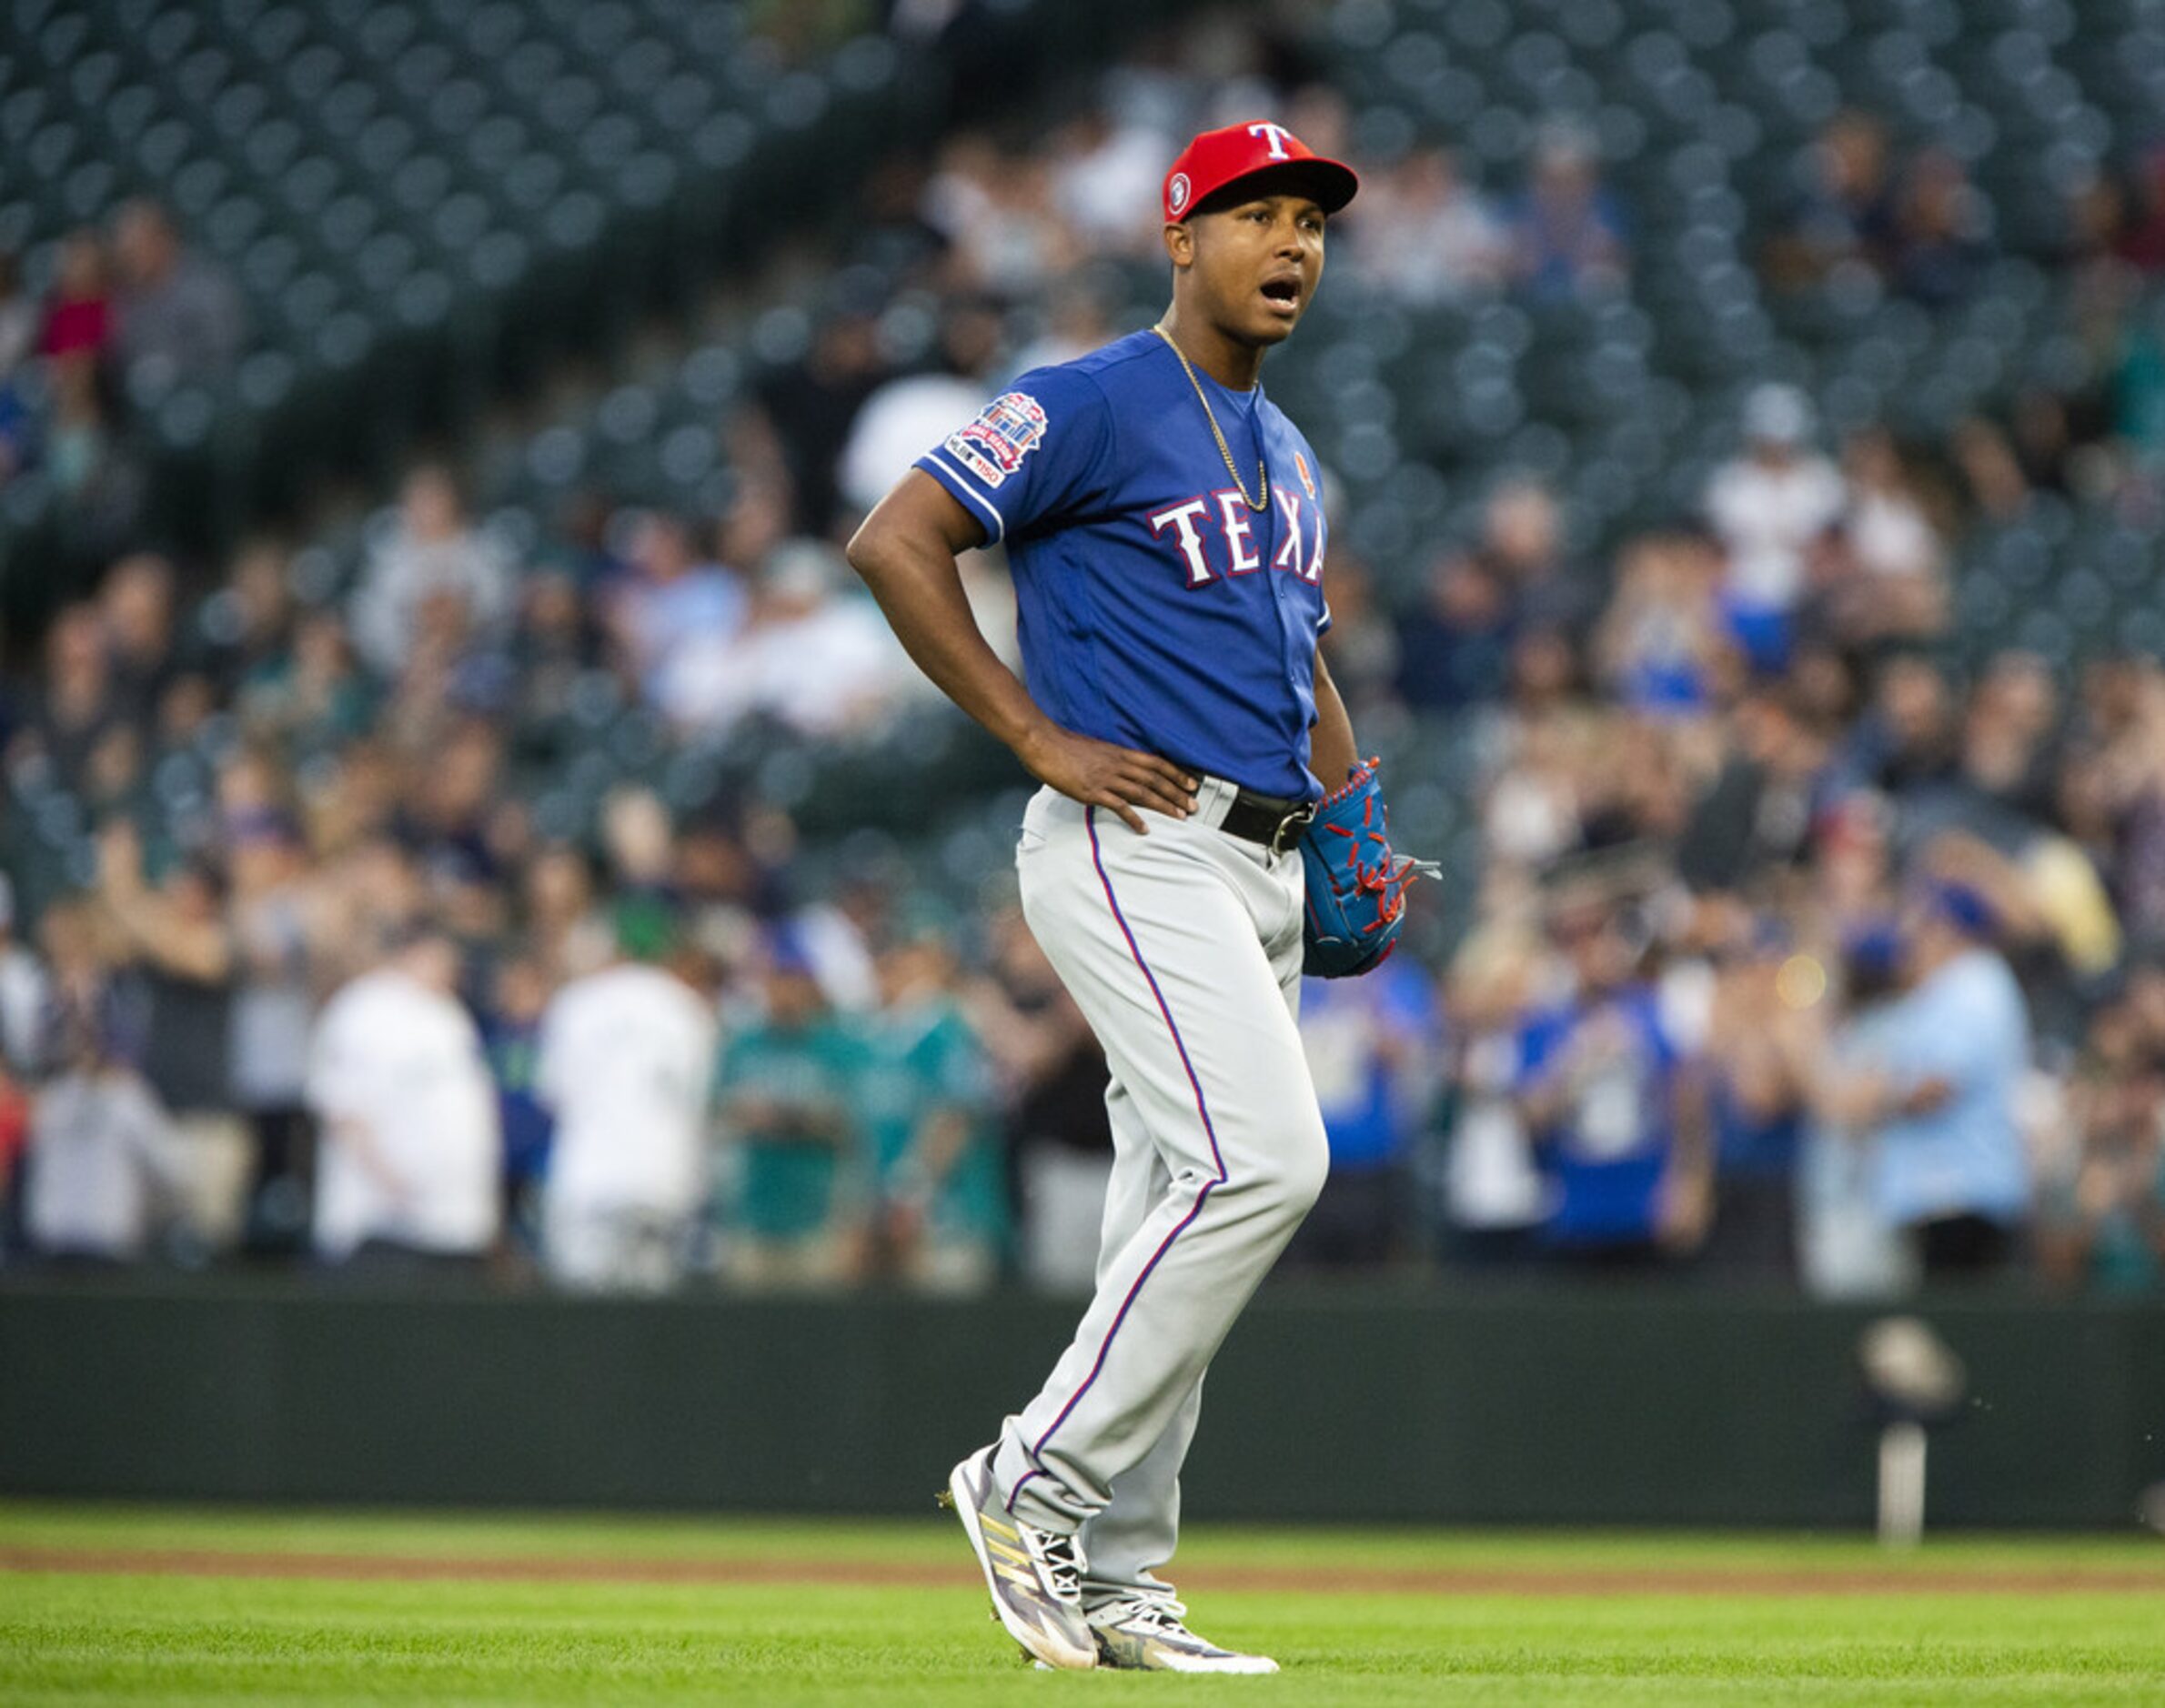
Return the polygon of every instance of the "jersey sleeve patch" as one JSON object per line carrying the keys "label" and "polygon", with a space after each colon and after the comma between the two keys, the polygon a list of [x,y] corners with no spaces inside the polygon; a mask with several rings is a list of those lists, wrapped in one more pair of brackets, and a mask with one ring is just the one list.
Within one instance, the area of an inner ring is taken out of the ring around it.
{"label": "jersey sleeve patch", "polygon": [[996,489],[1022,468],[1024,460],[1042,443],[1048,424],[1045,411],[1035,398],[1024,392],[1012,390],[993,399],[975,419],[945,439],[943,448],[987,488]]}

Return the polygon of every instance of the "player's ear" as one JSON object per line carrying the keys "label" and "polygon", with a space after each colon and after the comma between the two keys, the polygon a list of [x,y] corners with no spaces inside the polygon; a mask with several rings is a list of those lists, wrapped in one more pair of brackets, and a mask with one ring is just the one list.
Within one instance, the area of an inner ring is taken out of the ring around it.
{"label": "player's ear", "polygon": [[1192,266],[1194,256],[1194,236],[1191,226],[1183,223],[1167,223],[1162,230],[1164,247],[1172,265],[1178,270]]}

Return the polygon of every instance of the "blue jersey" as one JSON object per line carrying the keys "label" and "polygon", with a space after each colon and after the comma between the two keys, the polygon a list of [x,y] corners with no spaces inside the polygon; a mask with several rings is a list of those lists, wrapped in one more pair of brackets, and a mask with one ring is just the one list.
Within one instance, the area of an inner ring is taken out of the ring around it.
{"label": "blue jersey", "polygon": [[1314,451],[1261,389],[1234,393],[1195,370],[1250,494],[1259,491],[1258,457],[1269,471],[1270,503],[1262,514],[1246,507],[1177,355],[1162,338],[1145,330],[1071,362],[1033,370],[917,463],[977,517],[989,539],[1004,540],[1016,588],[1024,674],[1033,699],[1061,726],[1279,797],[1313,798],[1323,792],[1308,769],[1315,643],[1329,623],[1321,582],[1327,534]]}
{"label": "blue jersey", "polygon": [[1659,1187],[1667,1170],[1675,1136],[1671,1111],[1678,1055],[1662,1023],[1655,994],[1645,985],[1632,985],[1589,1002],[1582,1000],[1533,1019],[1521,1032],[1521,1093],[1541,1084],[1586,1029],[1599,1028],[1609,1036],[1598,1070],[1586,1073],[1552,1127],[1536,1137],[1538,1155],[1556,1189],[1555,1204],[1543,1235],[1552,1246],[1582,1247],[1633,1243],[1652,1240],[1656,1232]]}
{"label": "blue jersey", "polygon": [[[1299,1024],[1324,1120],[1334,1170],[1373,1170],[1398,1163],[1409,1154],[1425,1112],[1420,1102],[1422,1061],[1436,1043],[1440,1019],[1428,977],[1405,958],[1396,958],[1357,980],[1309,979],[1304,982]],[[1384,1046],[1394,1041],[1402,1046],[1398,1062],[1386,1060]]]}

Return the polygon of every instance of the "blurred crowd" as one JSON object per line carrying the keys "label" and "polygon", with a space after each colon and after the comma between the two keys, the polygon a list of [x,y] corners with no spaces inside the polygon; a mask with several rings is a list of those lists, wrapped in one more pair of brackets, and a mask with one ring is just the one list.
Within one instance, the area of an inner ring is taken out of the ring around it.
{"label": "blurred crowd", "polygon": [[[815,893],[789,816],[755,796],[680,815],[642,785],[611,789],[589,840],[549,837],[515,781],[561,767],[561,709],[599,678],[668,705],[671,647],[715,646],[686,680],[730,682],[746,717],[841,739],[844,711],[916,691],[863,598],[832,583],[821,541],[776,529],[754,573],[731,568],[733,527],[631,511],[600,527],[588,561],[510,562],[467,517],[448,474],[418,470],[348,592],[307,604],[279,549],[245,551],[210,598],[186,605],[165,560],[134,554],[50,628],[42,669],[8,705],[11,801],[73,802],[90,855],[28,919],[0,905],[0,1156],[8,1159],[10,1253],[49,1261],[203,1262],[234,1251],[347,1265],[544,1271],[570,1285],[830,1285],[861,1278],[969,1289],[1012,1271],[1057,1288],[1087,1281],[1105,1169],[1103,1060],[1012,909],[959,916],[907,867],[877,863]],[[1308,988],[1303,1025],[1334,1150],[1333,1182],[1289,1260],[1296,1267],[1640,1268],[1871,1293],[1957,1274],[2030,1270],[2069,1285],[2150,1286],[2165,1254],[2165,669],[2145,657],[2099,657],[2071,682],[2019,651],[1960,678],[1932,649],[1947,621],[1946,536],[1979,500],[1929,493],[1882,433],[1828,455],[1806,400],[1777,387],[1753,394],[1698,517],[1623,542],[1611,566],[1575,558],[1556,497],[1531,479],[1501,484],[1474,539],[1440,556],[1423,602],[1386,610],[1351,558],[1334,566],[1336,673],[1364,728],[1455,730],[1478,760],[1466,801],[1482,849],[1473,929],[1445,959],[1404,954],[1364,980]]]}
{"label": "blurred crowd", "polygon": [[1772,384],[1745,399],[1735,455],[1714,468],[1697,515],[1624,540],[1606,566],[1575,559],[1556,497],[1532,481],[1503,481],[1475,539],[1437,558],[1424,604],[1389,615],[1335,589],[1334,671],[1364,728],[1403,708],[1443,710],[1475,753],[1470,788],[1482,876],[1466,936],[1436,975],[1442,1019],[1424,1051],[1375,1057],[1444,1062],[1432,1085],[1407,1068],[1409,1094],[1444,1140],[1424,1151],[1419,1121],[1405,1128],[1400,1167],[1433,1178],[1462,1253],[1790,1279],[1828,1295],[1878,1292],[1958,1275],[2029,1271],[2062,1285],[2154,1286],[2165,1258],[2165,1110],[2153,1012],[2165,990],[2165,924],[2152,894],[2152,820],[2165,794],[2154,729],[2165,708],[2165,672],[2153,657],[2108,650],[2066,672],[2029,651],[2001,650],[1966,670],[1948,661],[1948,545],[2004,495],[1965,485],[1953,447],[1904,447],[1873,427],[1828,455],[1808,400]]}
{"label": "blurred crowd", "polygon": [[[755,578],[683,552],[684,522],[643,515],[606,531],[634,548],[589,581],[496,563],[440,469],[420,470],[349,596],[307,607],[275,548],[243,553],[214,597],[185,610],[162,558],[130,556],[52,627],[35,688],[10,706],[12,795],[78,803],[92,857],[29,920],[0,904],[0,1156],[9,1160],[10,1251],[50,1260],[203,1261],[234,1250],[368,1266],[540,1269],[572,1285],[828,1284],[872,1277],[966,1289],[1012,1269],[1054,1287],[1086,1280],[1107,1157],[1095,1047],[1012,909],[958,917],[908,869],[880,865],[808,894],[789,817],[753,799],[679,817],[640,785],[611,790],[590,843],[547,837],[511,779],[554,764],[550,714],[596,674],[649,683],[648,638],[696,633],[700,608],[735,602],[753,636],[817,542],[782,541]],[[1445,960],[1405,954],[1365,980],[1309,987],[1303,1023],[1335,1153],[1333,1183],[1290,1260],[1297,1266],[1643,1267],[1874,1292],[1927,1277],[2029,1266],[2069,1284],[2150,1285],[2165,1248],[2165,670],[2145,658],[2100,658],[2068,689],[2039,658],[2009,652],[1959,680],[1929,652],[1945,614],[1941,529],[1887,447],[1828,457],[1799,397],[1756,393],[1698,523],[1626,541],[1609,590],[1567,554],[1556,498],[1531,481],[1501,486],[1478,538],[1438,562],[1431,602],[1392,615],[1360,598],[1357,565],[1338,566],[1338,673],[1362,722],[1386,729],[1442,706],[1480,759],[1469,800],[1484,855],[1474,928]],[[873,622],[861,598],[821,584],[817,602]],[[1874,531],[1902,544],[1899,564],[1858,558]]]}
{"label": "blurred crowd", "polygon": [[[945,1243],[926,1272],[979,1274],[1005,1251],[1005,1187],[986,1181],[992,1067],[979,1035],[1006,1037],[995,1017],[956,1033],[961,981],[950,954],[875,919],[885,891],[805,909],[789,893],[794,832],[784,815],[755,807],[674,825],[654,792],[628,785],[609,795],[594,847],[545,839],[510,779],[560,767],[566,703],[601,677],[647,682],[663,641],[696,642],[708,600],[735,599],[744,660],[790,628],[799,668],[820,667],[804,571],[784,555],[760,589],[683,556],[680,519],[629,517],[628,558],[586,589],[503,560],[466,518],[445,475],[419,470],[349,595],[311,608],[294,598],[290,559],[269,547],[245,551],[211,599],[187,606],[165,559],[132,554],[52,624],[38,679],[7,706],[12,854],[25,853],[26,802],[64,803],[87,825],[83,860],[43,886],[35,929],[17,929],[13,884],[0,907],[0,1028],[7,1065],[0,1152],[28,1157],[13,1204],[16,1247],[74,1259],[203,1258],[230,1251],[478,1258],[500,1246],[581,1250],[569,1273],[670,1275],[696,1259],[710,1191],[709,1114],[735,1123],[750,1243],[763,1216],[827,1227],[873,1205],[899,1231],[907,1211],[980,1247],[972,1267]],[[575,1229],[586,1213],[669,1223],[619,1246]],[[840,1277],[868,1263],[860,1238],[835,1239],[817,1267]],[[919,1121],[912,1078],[954,1101]],[[826,1148],[824,1170],[785,1160],[805,1140]],[[895,1261],[915,1266],[919,1236],[892,1232]],[[620,1135],[636,1129],[650,1153],[627,1154]]]}
{"label": "blurred crowd", "polygon": [[153,200],[123,203],[105,226],[70,232],[55,246],[51,276],[41,294],[29,287],[15,256],[0,249],[0,487],[29,469],[44,474],[67,507],[86,549],[112,554],[126,547],[144,508],[146,475],[129,435],[132,399],[159,397],[177,379],[215,377],[229,371],[246,347],[247,322],[240,292],[222,265],[188,245],[167,210]]}
{"label": "blurred crowd", "polygon": [[[7,788],[0,830],[0,1172],[9,1263],[310,1262],[339,1272],[468,1271],[591,1288],[1089,1285],[1108,1157],[1102,1058],[1008,899],[956,900],[936,874],[878,859],[821,880],[790,815],[755,789],[685,808],[627,777],[573,829],[535,808],[550,779],[596,761],[568,728],[590,698],[642,707],[669,744],[873,738],[929,694],[843,567],[835,543],[903,468],[1008,376],[1117,335],[1104,267],[1150,262],[1158,174],[1198,115],[1273,107],[1321,152],[1351,151],[1344,102],[1201,52],[1123,63],[1095,104],[1025,153],[973,131],[875,176],[831,255],[826,305],[720,428],[729,478],[714,504],[679,511],[588,490],[525,534],[474,514],[450,468],[418,467],[342,581],[276,541],[253,542],[204,581],[120,533],[99,586],[62,610],[0,702]],[[2068,501],[2152,525],[2165,447],[2165,346],[2140,306],[2165,256],[2165,170],[2149,157],[2072,193],[2063,266],[2100,383],[2022,394],[1930,444],[1822,423],[1805,393],[1770,382],[1742,399],[1730,453],[1668,525],[1599,543],[1575,538],[1568,495],[1530,473],[1496,479],[1471,527],[1396,578],[1334,552],[1332,668],[1364,738],[1394,744],[1394,789],[1444,786],[1422,760],[1448,743],[1474,763],[1448,782],[1475,849],[1474,895],[1414,899],[1471,916],[1361,980],[1307,988],[1302,1024],[1334,1150],[1332,1181],[1287,1261],[1302,1271],[1636,1271],[1857,1295],[1994,1275],[2102,1289],[2156,1288],[2165,1250],[2165,668],[2132,651],[2067,661],[2011,650],[1967,665],[1948,644],[1963,542]],[[1513,186],[1491,187],[1448,149],[1409,146],[1375,166],[1333,261],[1414,306],[1480,293],[1598,297],[1630,277],[1634,224],[1588,133],[1545,129]],[[0,456],[59,467],[138,360],[228,360],[241,333],[228,290],[151,206],[76,245],[45,299],[1,280]],[[1770,288],[1958,303],[1995,256],[1991,216],[1957,157],[1845,114],[1806,153],[1761,251]],[[980,553],[964,568],[987,630],[1012,647],[1001,565]],[[57,826],[75,834],[57,881],[24,854]]]}

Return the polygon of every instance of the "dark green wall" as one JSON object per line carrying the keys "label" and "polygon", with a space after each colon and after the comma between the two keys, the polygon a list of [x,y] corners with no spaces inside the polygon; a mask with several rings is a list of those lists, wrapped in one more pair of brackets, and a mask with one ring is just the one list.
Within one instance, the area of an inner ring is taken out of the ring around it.
{"label": "dark green wall", "polygon": [[[0,1492],[162,1498],[888,1512],[921,1511],[951,1463],[1025,1398],[1070,1329],[1072,1306],[1020,1298],[949,1306],[891,1299],[750,1302],[712,1297],[639,1304],[547,1299],[304,1292],[275,1286],[67,1286],[14,1283],[0,1291]],[[1222,1516],[1564,1523],[1858,1524],[1870,1515],[1871,1433],[1850,1357],[1865,1313],[1778,1300],[1536,1292],[1445,1296],[1286,1290],[1265,1292],[1214,1366],[1187,1492],[1192,1512]],[[1930,1499],[1935,1522],[2109,1527],[2130,1522],[2140,1490],[2165,1478],[2165,1308],[1974,1301],[1925,1311],[1970,1367],[1973,1402],[1935,1447]]]}

